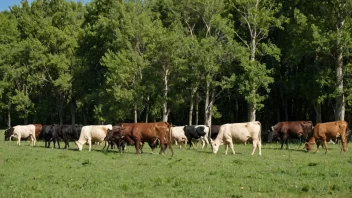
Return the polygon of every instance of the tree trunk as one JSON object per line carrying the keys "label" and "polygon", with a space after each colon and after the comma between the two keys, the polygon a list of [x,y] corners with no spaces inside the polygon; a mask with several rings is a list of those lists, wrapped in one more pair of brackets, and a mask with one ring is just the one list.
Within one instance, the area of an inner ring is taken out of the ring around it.
{"label": "tree trunk", "polygon": [[164,69],[165,73],[164,74],[164,95],[163,112],[163,122],[167,122],[168,120],[169,110],[167,105],[168,89],[169,88],[168,85],[168,79],[169,71],[168,69]]}
{"label": "tree trunk", "polygon": [[190,103],[189,116],[189,120],[188,125],[191,126],[192,124],[192,119],[194,104],[193,97],[191,97]]}
{"label": "tree trunk", "polygon": [[199,94],[200,93],[196,92],[195,103],[195,112],[196,110],[195,115],[195,125],[198,125],[199,121]]}
{"label": "tree trunk", "polygon": [[[338,50],[336,60],[336,83],[338,95],[336,96],[335,115],[335,120],[344,120],[345,116],[345,102],[344,95],[343,76],[343,52],[342,54],[343,47],[341,46],[338,46]],[[340,41],[336,42],[340,45]]]}
{"label": "tree trunk", "polygon": [[[255,121],[256,119],[256,103],[255,105],[254,101],[249,101],[248,104],[248,120],[251,121]],[[256,43],[256,27],[255,29],[254,27],[253,32],[251,35],[251,56],[250,60],[253,62],[255,61]],[[251,94],[255,94],[256,92],[256,88],[253,88],[252,92],[251,90]]]}
{"label": "tree trunk", "polygon": [[11,102],[9,102],[8,105],[8,128],[12,127],[11,126]]}
{"label": "tree trunk", "polygon": [[256,112],[255,105],[250,103],[248,105],[248,120],[251,122],[256,120]]}
{"label": "tree trunk", "polygon": [[205,106],[204,122],[205,125],[207,125],[208,120],[211,109],[210,108],[210,100],[209,102],[210,98],[209,99],[210,95],[210,84],[207,80],[206,84],[206,88],[205,101],[204,107]]}
{"label": "tree trunk", "polygon": [[137,104],[134,104],[134,123],[137,123],[138,119],[138,114],[137,111],[138,113],[137,108]]}
{"label": "tree trunk", "polygon": [[148,119],[150,118],[148,118],[149,112],[149,96],[147,96],[147,104],[146,111],[145,122],[148,123]]}

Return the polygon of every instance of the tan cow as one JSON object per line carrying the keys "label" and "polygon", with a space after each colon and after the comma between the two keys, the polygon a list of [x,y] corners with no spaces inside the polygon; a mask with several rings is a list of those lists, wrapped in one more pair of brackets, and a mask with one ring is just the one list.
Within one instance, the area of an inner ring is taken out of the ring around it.
{"label": "tan cow", "polygon": [[187,138],[183,129],[185,127],[183,126],[174,126],[176,127],[171,127],[171,136],[174,141],[175,139],[175,144],[178,145],[179,145],[179,149],[183,148],[182,147],[182,143],[184,145],[186,145],[187,141]]}
{"label": "tan cow", "polygon": [[10,130],[14,130],[9,133],[13,135],[10,136],[10,141],[12,136],[13,137],[17,138],[17,145],[19,145],[20,147],[21,138],[30,138],[30,144],[33,143],[32,145],[35,146],[36,139],[35,134],[35,125],[32,124],[28,125],[18,125],[11,128]]}
{"label": "tan cow", "polygon": [[220,145],[225,143],[226,147],[225,154],[227,154],[228,148],[229,145],[232,150],[233,154],[235,154],[234,148],[233,147],[233,143],[245,143],[247,140],[252,139],[253,145],[253,150],[251,154],[252,156],[255,152],[257,145],[259,150],[259,155],[261,155],[261,123],[257,121],[254,122],[239,123],[227,124],[221,125],[218,136],[217,137],[212,143],[213,153],[217,153]]}
{"label": "tan cow", "polygon": [[106,135],[108,129],[112,130],[112,125],[110,124],[108,125],[93,125],[83,126],[82,130],[78,141],[75,142],[80,152],[81,150],[82,152],[83,144],[88,143],[89,147],[89,151],[91,151],[91,148],[92,142],[103,142]]}
{"label": "tan cow", "polygon": [[342,146],[341,152],[343,151],[347,151],[347,143],[346,132],[348,124],[346,121],[336,121],[334,122],[319,123],[314,127],[312,136],[309,139],[307,143],[306,141],[305,147],[308,153],[312,148],[312,147],[315,143],[317,144],[317,148],[315,152],[318,152],[319,147],[322,141],[324,145],[326,150],[325,154],[326,152],[327,154],[327,142],[331,140],[336,140],[337,138],[341,138]]}

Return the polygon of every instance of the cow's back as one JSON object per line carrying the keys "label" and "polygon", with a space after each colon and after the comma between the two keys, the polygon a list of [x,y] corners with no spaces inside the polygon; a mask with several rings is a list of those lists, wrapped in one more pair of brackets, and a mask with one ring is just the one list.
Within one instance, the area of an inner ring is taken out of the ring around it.
{"label": "cow's back", "polygon": [[329,138],[333,138],[341,136],[345,136],[346,134],[347,127],[348,125],[346,121],[335,121],[337,122],[333,122],[321,123],[317,124],[314,128],[314,136],[318,137],[322,137],[325,136]]}
{"label": "cow's back", "polygon": [[184,126],[174,126],[176,127],[171,127],[170,131],[171,130],[172,137],[178,137],[186,135],[184,133],[184,129],[183,131]]}
{"label": "cow's back", "polygon": [[238,123],[222,125],[220,128],[220,131],[222,130],[221,128],[224,127],[225,133],[224,135],[226,139],[227,138],[231,137],[234,143],[242,143],[246,142],[249,138],[256,139],[260,138],[261,126],[259,122],[249,122],[245,123]]}
{"label": "cow's back", "polygon": [[93,142],[102,142],[104,139],[107,133],[107,130],[110,129],[111,131],[112,127],[111,125],[91,125],[90,130],[88,133],[90,133],[91,138]]}

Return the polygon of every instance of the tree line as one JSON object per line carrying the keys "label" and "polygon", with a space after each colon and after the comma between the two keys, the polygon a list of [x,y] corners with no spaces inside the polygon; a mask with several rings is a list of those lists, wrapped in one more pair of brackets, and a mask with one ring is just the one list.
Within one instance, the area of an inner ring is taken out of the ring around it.
{"label": "tree line", "polygon": [[0,13],[0,127],[31,123],[66,123],[97,124],[106,123],[168,121],[176,125],[193,124],[219,124],[260,120],[264,128],[286,120],[311,120],[315,123],[337,120],[351,120],[352,84],[350,59],[352,24],[352,0],[324,0],[320,1],[288,0],[137,0],[92,0],[86,3],[62,0],[36,0],[29,4],[27,0],[22,0],[20,4]]}

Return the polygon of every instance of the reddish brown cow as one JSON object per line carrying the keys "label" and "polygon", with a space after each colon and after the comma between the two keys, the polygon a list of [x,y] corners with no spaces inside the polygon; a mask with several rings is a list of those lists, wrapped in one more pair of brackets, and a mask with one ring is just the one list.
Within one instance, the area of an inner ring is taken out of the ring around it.
{"label": "reddish brown cow", "polygon": [[347,143],[346,132],[348,125],[349,124],[345,121],[334,121],[336,122],[331,122],[321,123],[317,124],[314,128],[312,136],[309,138],[308,142],[306,142],[305,146],[308,153],[312,148],[312,147],[316,142],[317,146],[317,150],[314,152],[317,152],[321,143],[322,142],[323,142],[327,153],[327,141],[333,140],[339,138],[341,138],[342,146],[341,152],[343,151],[347,151]]}
{"label": "reddish brown cow", "polygon": [[42,130],[42,125],[40,124],[34,124],[35,126],[35,137],[38,138]]}
{"label": "reddish brown cow", "polygon": [[145,142],[154,143],[159,140],[161,148],[160,153],[165,153],[166,148],[165,147],[165,140],[169,147],[173,156],[172,142],[171,138],[170,125],[166,122],[156,122],[152,123],[135,123],[133,128],[132,131],[132,135],[133,139],[135,142],[136,154],[139,154],[140,146],[140,142]]}
{"label": "reddish brown cow", "polygon": [[273,132],[273,138],[279,138],[281,142],[281,150],[283,147],[284,141],[286,144],[286,149],[288,149],[288,139],[296,138],[300,138],[302,137],[306,139],[311,134],[313,129],[313,125],[311,121],[289,121],[285,122],[279,122],[274,126],[271,127],[271,128]]}

